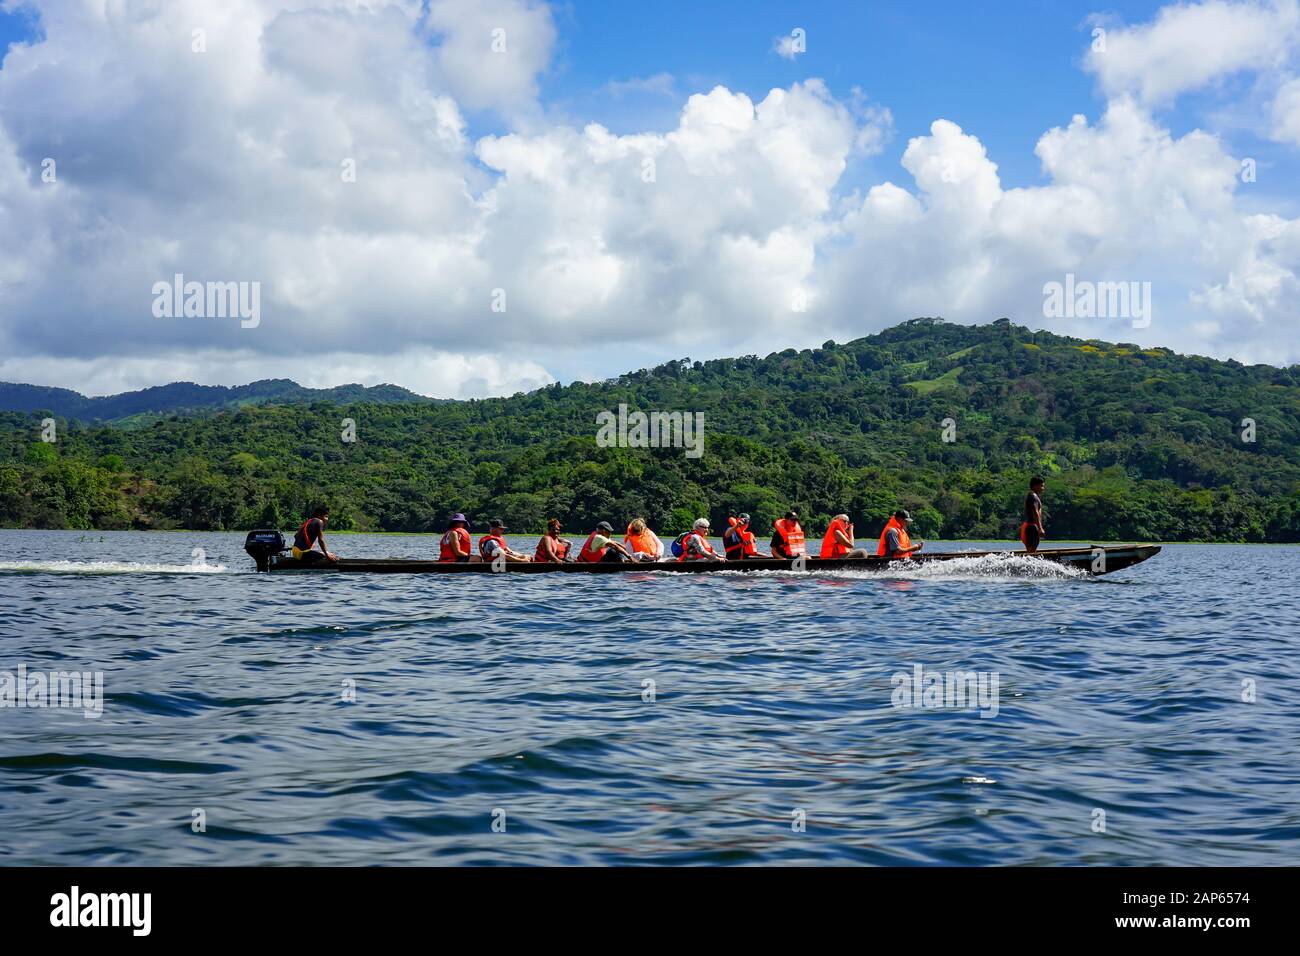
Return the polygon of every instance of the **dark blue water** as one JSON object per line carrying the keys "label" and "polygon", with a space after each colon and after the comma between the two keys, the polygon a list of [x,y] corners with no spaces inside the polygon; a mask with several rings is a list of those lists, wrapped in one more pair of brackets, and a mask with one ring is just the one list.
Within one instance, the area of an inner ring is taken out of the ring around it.
{"label": "dark blue water", "polygon": [[[1093,581],[1016,559],[917,569],[903,575],[276,576],[252,574],[239,535],[0,531],[0,669],[103,671],[103,716],[88,719],[81,709],[0,708],[0,864],[633,864],[1293,864],[1300,856],[1300,548],[1172,545],[1146,564]],[[995,717],[967,707],[895,708],[893,674],[969,670],[998,679]],[[428,556],[435,542],[421,537],[332,536],[331,546],[349,556]],[[204,811],[206,832],[193,832],[194,810]],[[1243,701],[1243,681],[1254,681],[1254,702]],[[202,547],[207,568],[187,568]]]}

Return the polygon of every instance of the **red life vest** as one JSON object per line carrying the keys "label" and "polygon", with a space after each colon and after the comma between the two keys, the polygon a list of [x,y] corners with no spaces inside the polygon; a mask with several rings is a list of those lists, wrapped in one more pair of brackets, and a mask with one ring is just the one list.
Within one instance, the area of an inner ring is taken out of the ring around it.
{"label": "red life vest", "polygon": [[452,547],[451,543],[453,539],[458,539],[461,549],[465,556],[469,555],[471,547],[471,537],[467,529],[461,527],[449,529],[441,538],[439,562],[455,562],[459,559]]}
{"label": "red life vest", "polygon": [[723,541],[727,559],[742,559],[758,554],[754,534],[748,530],[748,526],[739,525],[733,517],[730,521],[732,526],[729,530],[733,534],[724,534]]}
{"label": "red life vest", "polygon": [[697,531],[692,530],[683,540],[682,545],[682,555],[676,560],[680,561],[691,560],[703,560],[703,558],[698,558],[691,555],[690,544],[692,538],[699,538],[703,549],[707,555],[716,556],[716,553],[707,539]]}
{"label": "red life vest", "polygon": [[597,550],[593,550],[591,546],[593,539],[601,532],[597,531],[593,531],[588,537],[584,543],[579,555],[578,560],[583,562],[594,563],[601,561],[604,557],[608,550],[608,545]]}
{"label": "red life vest", "polygon": [[[534,562],[557,563],[556,559],[552,557],[550,551],[545,547],[549,535],[545,535],[539,542],[534,558]],[[555,538],[555,545],[558,552],[560,562],[566,561],[571,549],[571,543],[563,539]]]}
{"label": "red life vest", "polygon": [[843,522],[836,517],[832,522],[821,542],[820,557],[830,559],[839,558],[848,553],[850,546],[842,543],[835,537],[835,531],[840,530],[852,541],[854,537],[852,524]]}
{"label": "red life vest", "polygon": [[790,557],[794,557],[805,553],[805,542],[804,533],[798,521],[793,521],[783,518],[775,522],[776,529],[780,532],[785,543],[785,549]]}
{"label": "red life vest", "polygon": [[496,541],[501,549],[507,549],[508,547],[502,535],[489,533],[480,538],[478,545],[480,555],[486,560],[491,560],[484,549],[485,544],[490,541]]}
{"label": "red life vest", "polygon": [[[896,529],[898,533],[899,549],[908,549],[911,545],[910,538],[904,525],[895,517],[891,516],[880,537],[877,552],[878,556],[890,556],[887,551],[887,537],[890,529]],[[898,559],[911,559],[911,552],[900,555]]]}

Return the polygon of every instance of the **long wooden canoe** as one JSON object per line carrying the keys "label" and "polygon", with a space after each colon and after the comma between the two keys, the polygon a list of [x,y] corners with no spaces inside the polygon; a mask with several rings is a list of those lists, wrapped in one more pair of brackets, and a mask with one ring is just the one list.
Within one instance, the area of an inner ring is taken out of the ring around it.
{"label": "long wooden canoe", "polygon": [[[335,562],[304,563],[278,554],[259,562],[259,569],[275,573],[502,574],[602,574],[640,572],[698,573],[775,571],[816,573],[835,570],[880,570],[895,562],[880,558],[822,560],[811,556],[803,560],[763,559],[730,562],[682,561],[603,563],[446,563],[430,560],[342,558]],[[1092,575],[1111,573],[1146,560],[1161,551],[1159,546],[1123,545],[1041,550],[1031,557],[1020,550],[917,553],[912,560],[923,563],[979,558],[995,555],[1015,555],[1065,565]]]}

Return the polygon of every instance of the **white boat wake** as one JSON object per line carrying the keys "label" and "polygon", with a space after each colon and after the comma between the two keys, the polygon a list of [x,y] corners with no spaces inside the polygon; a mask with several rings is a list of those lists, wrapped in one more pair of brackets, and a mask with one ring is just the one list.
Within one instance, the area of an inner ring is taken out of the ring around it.
{"label": "white boat wake", "polygon": [[798,576],[828,579],[924,580],[939,581],[949,580],[1014,581],[1037,580],[1090,580],[1091,576],[1083,569],[1055,562],[1030,558],[1022,553],[1007,552],[928,562],[897,561],[884,568],[817,570],[815,562],[803,573],[784,570],[769,570],[754,572],[718,572],[724,575],[743,574],[747,577],[783,577]]}
{"label": "white boat wake", "polygon": [[977,578],[984,580],[1069,579],[1089,579],[1090,575],[1083,569],[1055,562],[1031,558],[1021,553],[998,553],[969,558],[956,558],[939,562],[920,563],[896,562],[883,570],[875,572],[872,576],[886,578],[935,580]]}

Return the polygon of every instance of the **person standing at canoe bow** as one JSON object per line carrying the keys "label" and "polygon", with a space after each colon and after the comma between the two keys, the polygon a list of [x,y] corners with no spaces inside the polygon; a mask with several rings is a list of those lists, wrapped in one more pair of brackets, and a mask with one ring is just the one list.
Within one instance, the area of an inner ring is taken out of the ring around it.
{"label": "person standing at canoe bow", "polygon": [[613,528],[607,521],[601,521],[593,532],[589,535],[581,549],[577,560],[585,563],[616,562],[633,559],[629,551],[622,545],[612,540]]}
{"label": "person standing at canoe bow", "polygon": [[722,536],[727,561],[751,559],[771,556],[759,552],[756,547],[755,536],[750,530],[750,514],[744,513],[729,519],[729,526]]}
{"label": "person standing at canoe bow", "polygon": [[452,515],[448,529],[441,538],[439,562],[454,563],[467,563],[477,559],[472,552],[472,542],[470,534],[467,528],[468,522],[465,516],[459,513]]}
{"label": "person standing at canoe bow", "polygon": [[[329,509],[325,505],[315,508],[312,517],[306,520],[294,536],[291,554],[293,558],[304,563],[313,563],[321,561],[337,561],[337,556],[327,550],[323,537],[323,529],[329,518]],[[313,550],[313,545],[319,545],[319,551]]]}
{"label": "person standing at canoe bow", "polygon": [[773,557],[785,559],[790,559],[806,554],[804,532],[798,520],[797,512],[790,510],[780,519],[774,522],[774,533],[770,545]]}
{"label": "person standing at canoe bow", "polygon": [[526,563],[532,560],[530,556],[511,550],[505,540],[504,533],[507,529],[500,518],[491,519],[489,533],[481,538],[478,543],[479,552],[483,561],[490,562],[494,560],[498,554],[504,554],[506,562],[515,563]]}
{"label": "person standing at canoe bow", "polygon": [[548,520],[546,533],[539,541],[534,557],[534,562],[549,563],[564,563],[568,561],[572,546],[570,542],[560,537],[561,525],[559,519],[553,518]]}
{"label": "person standing at canoe bow", "polygon": [[682,542],[682,553],[678,560],[683,561],[699,560],[722,561],[727,560],[714,550],[708,540],[708,535],[710,527],[708,519],[700,518],[695,521],[692,530]]}
{"label": "person standing at canoe bow", "polygon": [[909,512],[901,508],[890,518],[880,536],[877,555],[891,559],[910,559],[914,552],[921,550],[924,542],[920,540],[913,544],[908,534],[907,527],[912,520]]}
{"label": "person standing at canoe bow", "polygon": [[1035,553],[1045,532],[1042,519],[1042,502],[1041,495],[1045,487],[1045,478],[1035,475],[1030,482],[1030,488],[1023,505],[1023,516],[1020,531],[1020,539],[1028,553]]}
{"label": "person standing at canoe bow", "polygon": [[822,541],[819,557],[823,559],[862,558],[870,557],[868,550],[854,547],[854,528],[847,514],[841,514],[834,517]]}

